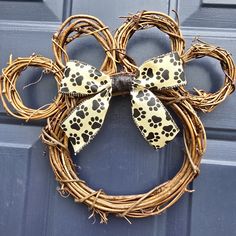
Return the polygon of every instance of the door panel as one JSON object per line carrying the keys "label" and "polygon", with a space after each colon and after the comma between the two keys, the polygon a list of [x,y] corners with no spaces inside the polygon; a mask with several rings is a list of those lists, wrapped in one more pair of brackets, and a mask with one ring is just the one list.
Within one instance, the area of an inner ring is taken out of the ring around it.
{"label": "door panel", "polygon": [[[234,187],[235,183],[235,150],[236,130],[235,119],[236,109],[234,105],[235,97],[235,93],[223,103],[218,106],[214,111],[209,114],[199,114],[204,123],[206,128],[208,140],[207,150],[202,162],[200,176],[193,182],[193,187],[196,191],[192,194],[191,209],[190,235],[231,235],[235,233],[235,226],[236,220],[235,213],[236,206],[234,201],[236,192]],[[182,25],[182,29],[189,46],[194,37],[200,37],[201,40],[220,46],[230,51],[235,59],[236,52],[235,48],[236,42],[235,27],[234,11],[235,13],[235,1],[208,0],[191,2],[185,1],[178,1],[178,8]],[[213,59],[205,58],[201,58],[190,63],[185,67],[189,78],[189,87],[203,88],[213,92],[222,86],[223,82],[223,74],[219,65],[219,62]]]}
{"label": "door panel", "polygon": [[[234,103],[236,94],[219,106],[212,113],[206,114],[199,113],[207,129],[208,141],[207,151],[202,162],[201,174],[190,187],[196,190],[193,194],[187,193],[172,207],[166,212],[159,216],[142,219],[131,219],[132,226],[124,219],[110,216],[108,225],[100,225],[99,217],[88,219],[91,213],[84,204],[75,203],[71,197],[64,200],[56,190],[57,183],[50,167],[46,148],[38,138],[45,121],[40,121],[25,123],[8,116],[0,104],[0,176],[3,184],[0,190],[0,235],[17,235],[21,236],[40,235],[84,235],[88,236],[101,235],[150,235],[171,236],[184,235],[188,236],[201,235],[232,235],[235,227],[235,174],[235,144],[236,136],[235,127],[236,110]],[[174,16],[172,9],[178,10],[182,30],[189,48],[194,37],[199,36],[203,40],[225,48],[236,56],[235,22],[233,2],[212,0],[196,1],[158,1],[153,0],[143,1],[100,1],[72,0],[68,1],[58,0],[48,0],[44,1],[0,1],[0,68],[5,67],[12,52],[14,57],[27,56],[37,53],[52,59],[51,37],[65,18],[72,14],[91,14],[100,18],[113,32],[125,20],[117,18],[143,9],[161,11]],[[112,99],[105,123],[98,135],[81,153],[73,157],[80,177],[96,190],[101,188],[108,194],[129,194],[143,192],[173,177],[179,169],[183,160],[183,142],[181,134],[166,147],[158,151],[154,151],[141,136],[131,117],[130,102],[129,97],[117,97]],[[57,93],[56,84],[52,76],[44,77],[39,84],[23,89],[25,85],[37,80],[41,75],[41,70],[28,69],[22,73],[18,85],[25,104],[35,108],[51,101]],[[203,58],[188,63],[185,68],[187,76],[189,91],[193,87],[216,91],[223,84],[223,74],[217,60]],[[137,32],[129,42],[128,53],[140,65],[145,59],[170,51],[170,44],[167,36],[155,29]],[[69,47],[68,51],[71,59],[78,59],[99,67],[104,57],[104,53],[99,44],[91,37],[86,37],[74,41]]]}

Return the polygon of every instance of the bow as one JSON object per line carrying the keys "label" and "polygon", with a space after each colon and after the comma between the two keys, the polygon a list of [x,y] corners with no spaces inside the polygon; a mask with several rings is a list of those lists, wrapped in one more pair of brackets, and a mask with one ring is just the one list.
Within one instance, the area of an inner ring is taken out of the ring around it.
{"label": "bow", "polygon": [[[179,130],[171,116],[160,100],[152,93],[150,89],[159,89],[170,88],[185,85],[186,83],[182,62],[177,52],[172,52],[151,59],[143,63],[139,68],[138,76],[132,79],[130,92],[131,96],[132,112],[133,118],[138,128],[146,140],[156,149],[164,146],[175,137]],[[109,75],[103,73],[94,67],[85,63],[77,61],[69,61],[66,66],[61,84],[60,91],[65,94],[69,94],[73,96],[84,95],[93,95],[78,105],[63,122],[61,126],[69,139],[73,147],[75,152],[79,151],[93,139],[102,126],[108,109],[110,100],[112,96],[112,80]]]}

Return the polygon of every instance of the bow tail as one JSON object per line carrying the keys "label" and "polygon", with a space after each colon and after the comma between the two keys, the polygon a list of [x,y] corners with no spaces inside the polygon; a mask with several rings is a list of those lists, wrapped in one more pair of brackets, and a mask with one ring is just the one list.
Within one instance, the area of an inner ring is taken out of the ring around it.
{"label": "bow tail", "polygon": [[156,149],[160,148],[164,146],[176,136],[179,130],[176,124],[170,114],[159,99],[149,90],[139,86],[133,88],[131,92],[132,100],[131,99],[132,105],[132,112],[133,118],[137,126],[146,140]]}
{"label": "bow tail", "polygon": [[91,141],[100,129],[105,119],[106,114],[109,106],[109,102],[111,98],[111,87],[103,90],[94,96],[85,100],[76,107],[64,121],[61,125],[61,127],[65,133],[72,145],[75,152],[78,152]]}

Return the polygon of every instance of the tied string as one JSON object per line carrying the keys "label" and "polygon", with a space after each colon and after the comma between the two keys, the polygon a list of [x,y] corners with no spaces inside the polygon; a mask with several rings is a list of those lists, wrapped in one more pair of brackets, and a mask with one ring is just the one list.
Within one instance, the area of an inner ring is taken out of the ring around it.
{"label": "tied string", "polygon": [[186,81],[182,65],[182,61],[177,52],[171,52],[148,60],[138,67],[137,74],[133,76],[123,74],[112,76],[105,74],[94,67],[85,63],[78,61],[71,61],[67,63],[64,72],[64,77],[62,81],[60,90],[63,94],[71,96],[85,96],[84,101],[74,108],[66,119],[62,122],[61,127],[69,139],[73,147],[75,152],[78,152],[94,138],[103,125],[113,92],[128,91],[131,96],[131,102],[132,116],[135,123],[142,135],[148,142],[152,146],[156,149],[163,147],[176,136],[179,130],[170,114],[160,100],[151,91],[171,88],[185,85]]}

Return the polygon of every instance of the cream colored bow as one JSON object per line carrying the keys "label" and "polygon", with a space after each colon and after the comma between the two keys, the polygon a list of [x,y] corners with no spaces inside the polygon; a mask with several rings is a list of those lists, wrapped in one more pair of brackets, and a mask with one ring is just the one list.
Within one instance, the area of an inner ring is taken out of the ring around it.
{"label": "cream colored bow", "polygon": [[[133,79],[130,93],[132,98],[132,113],[134,121],[144,137],[155,149],[160,148],[164,146],[175,137],[179,130],[171,116],[162,103],[149,89],[156,89],[169,88],[184,85],[186,84],[182,62],[177,52],[172,52],[151,59],[142,64],[139,68],[139,75]],[[81,103],[74,109],[61,125],[62,128],[71,142],[75,152],[79,152],[84,146],[90,142],[100,129],[104,121],[109,105],[110,100],[112,96],[112,80],[109,75],[103,73],[91,65],[77,61],[69,61],[66,66],[62,82],[60,91],[65,94],[76,95],[94,95]]]}

